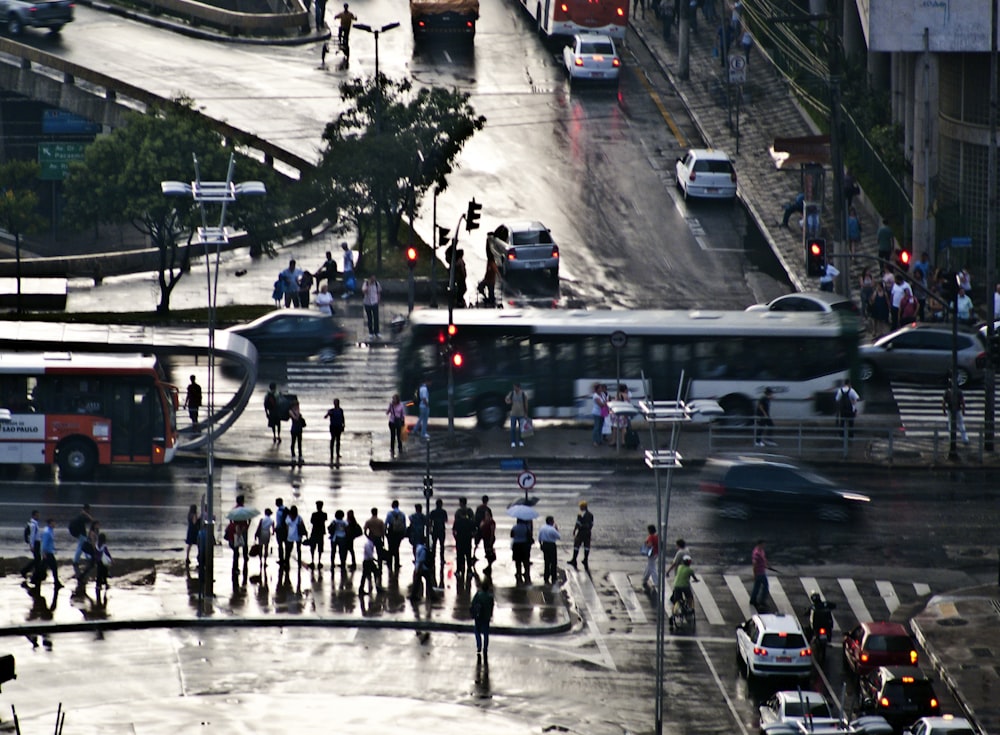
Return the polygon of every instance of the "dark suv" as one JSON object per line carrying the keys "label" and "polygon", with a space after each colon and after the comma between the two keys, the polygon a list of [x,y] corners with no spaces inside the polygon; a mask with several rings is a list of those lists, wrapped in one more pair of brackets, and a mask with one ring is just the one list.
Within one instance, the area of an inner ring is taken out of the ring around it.
{"label": "dark suv", "polygon": [[896,728],[905,726],[924,716],[934,716],[939,714],[939,701],[933,689],[931,680],[916,666],[882,666],[860,680],[858,696],[858,708],[861,713],[878,715],[883,717]]}

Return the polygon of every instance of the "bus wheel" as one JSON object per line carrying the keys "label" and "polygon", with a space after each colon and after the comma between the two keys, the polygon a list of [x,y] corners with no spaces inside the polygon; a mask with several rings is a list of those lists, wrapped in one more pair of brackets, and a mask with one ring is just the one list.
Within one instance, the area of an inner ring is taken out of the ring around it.
{"label": "bus wheel", "polygon": [[753,420],[753,407],[750,401],[743,396],[735,395],[731,395],[723,398],[719,401],[720,405],[724,412],[724,417],[720,420],[722,425],[730,427],[740,427],[749,426]]}
{"label": "bus wheel", "polygon": [[97,452],[93,445],[82,439],[70,439],[61,445],[58,450],[57,460],[60,470],[60,478],[70,480],[88,479],[93,473],[97,464]]}
{"label": "bus wheel", "polygon": [[478,426],[481,428],[492,428],[502,426],[506,415],[506,407],[502,398],[498,396],[494,397],[486,397],[480,400],[476,413]]}

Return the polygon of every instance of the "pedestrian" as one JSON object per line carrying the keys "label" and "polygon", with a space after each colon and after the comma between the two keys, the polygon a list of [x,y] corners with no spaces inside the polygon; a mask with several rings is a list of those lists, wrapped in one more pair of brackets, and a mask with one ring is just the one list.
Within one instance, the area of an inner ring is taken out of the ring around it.
{"label": "pedestrian", "polygon": [[[954,409],[955,423],[954,428],[960,436],[963,444],[968,445],[969,441],[965,425],[964,418],[966,406],[963,392],[960,387],[955,389],[955,405]],[[952,424],[952,381],[949,379],[948,385],[944,393],[942,401],[942,409],[948,420],[949,437],[953,429]]]}
{"label": "pedestrian", "polygon": [[288,268],[280,272],[279,279],[281,282],[285,308],[294,307],[299,308],[299,280],[302,274],[302,270],[296,267],[296,260],[290,259]]}
{"label": "pedestrian", "polygon": [[512,541],[512,557],[515,567],[515,574],[518,584],[523,580],[526,584],[530,584],[530,551],[533,540],[532,528],[529,521],[524,519],[517,519],[512,527],[510,534]]}
{"label": "pedestrian", "polygon": [[[232,569],[234,576],[238,571],[238,559],[242,550],[244,565],[244,573],[246,573],[249,556],[248,540],[249,534],[249,519],[231,520],[226,530],[228,535],[227,539],[233,552],[233,560]],[[238,494],[233,511],[244,508],[245,498],[244,494]]]}
{"label": "pedestrian", "polygon": [[329,292],[327,284],[323,284],[316,296],[315,303],[321,313],[332,316],[334,312],[333,307],[333,297]]}
{"label": "pedestrian", "polygon": [[850,379],[845,379],[843,383],[835,392],[835,402],[839,426],[848,439],[853,439],[855,418],[857,413],[857,403],[860,395],[852,388]]}
{"label": "pedestrian", "polygon": [[73,568],[75,573],[79,574],[79,563],[88,539],[87,534],[89,526],[94,520],[90,512],[90,504],[84,504],[81,510],[71,521],[68,528],[71,535],[76,542],[76,547],[73,558]]}
{"label": "pedestrian", "polygon": [[655,582],[650,585],[650,580],[655,580],[656,574],[657,561],[659,553],[659,541],[656,526],[651,524],[647,526],[647,536],[641,548],[643,555],[647,558],[646,568],[642,580],[642,585],[645,590],[655,589]]}
{"label": "pedestrian", "polygon": [[510,448],[525,446],[522,436],[522,425],[528,414],[528,400],[526,394],[522,391],[520,382],[514,382],[512,390],[506,395],[505,402],[510,408]]}
{"label": "pedestrian", "polygon": [[691,554],[687,547],[686,542],[683,538],[679,538],[675,543],[676,551],[671,564],[665,571],[665,576],[669,576],[671,572],[675,571],[681,564],[684,556]]}
{"label": "pedestrian", "polygon": [[420,502],[415,505],[415,512],[409,516],[409,526],[407,532],[408,537],[415,554],[416,548],[419,544],[426,544],[427,539],[428,521],[427,516],[423,511],[423,507]]}
{"label": "pedestrian", "polygon": [[329,419],[330,442],[330,462],[333,463],[335,456],[338,461],[341,456],[341,438],[345,428],[345,418],[343,409],[341,408],[339,398],[334,398],[333,407],[327,411],[323,418]]}
{"label": "pedestrian", "polygon": [[973,304],[971,299],[964,288],[959,287],[956,302],[956,312],[959,322],[966,323],[972,323],[974,320]]}
{"label": "pedestrian", "polygon": [[88,560],[86,567],[75,575],[76,578],[79,582],[84,583],[90,572],[97,565],[97,554],[96,550],[101,533],[100,522],[95,519],[90,525],[87,535],[87,540],[84,545],[84,554]]}
{"label": "pedestrian", "polygon": [[490,575],[484,575],[482,582],[478,585],[478,589],[470,604],[470,614],[474,623],[474,632],[478,656],[488,657],[490,624],[495,604],[492,581]]}
{"label": "pedestrian", "polygon": [[753,39],[749,30],[744,30],[741,39],[741,47],[747,64],[749,63],[749,59],[752,47],[753,47]]}
{"label": "pedestrian", "polygon": [[592,428],[592,441],[594,447],[602,446],[603,411],[606,407],[607,403],[601,389],[601,383],[594,383],[593,388],[591,414],[593,423]]}
{"label": "pedestrian", "polygon": [[443,507],[443,500],[439,498],[435,502],[435,508],[428,513],[428,521],[430,529],[430,539],[431,543],[430,550],[432,556],[436,558],[439,553],[443,561],[444,547],[448,518],[448,513]]}
{"label": "pedestrian", "polygon": [[326,0],[315,0],[315,15],[316,31],[322,31],[325,27]]}
{"label": "pedestrian", "polygon": [[645,0],[636,0],[635,7],[632,16],[634,20],[639,14],[636,10],[641,11],[641,16],[644,20],[646,5]]}
{"label": "pedestrian", "polygon": [[275,308],[281,308],[283,299],[283,295],[284,293],[282,280],[279,273],[279,277],[275,281],[273,285],[272,296]]}
{"label": "pedestrian", "polygon": [[767,598],[769,594],[769,587],[767,575],[768,563],[765,548],[765,543],[764,539],[758,539],[752,551],[751,559],[754,582],[749,601],[750,605],[759,610],[766,607]]}
{"label": "pedestrian", "polygon": [[379,566],[379,581],[381,577],[381,565],[385,560],[385,556],[384,539],[386,531],[386,523],[382,519],[378,517],[378,509],[373,507],[369,518],[364,525],[363,530],[363,535],[375,544]]}
{"label": "pedestrian", "polygon": [[[481,504],[476,509],[474,515],[474,519],[477,530],[478,529],[487,512],[491,510],[489,506],[489,496],[484,494],[481,498]],[[478,547],[480,540],[477,531],[476,542],[476,549],[474,549],[474,554]]]}
{"label": "pedestrian", "polygon": [[835,279],[840,275],[840,271],[831,262],[824,265],[824,272],[819,281],[819,287],[820,291],[833,292],[834,288]]}
{"label": "pedestrian", "polygon": [[390,453],[394,458],[397,448],[401,455],[404,451],[402,437],[405,424],[405,406],[402,404],[398,393],[394,393],[386,412],[390,434]]}
{"label": "pedestrian", "polygon": [[269,507],[264,510],[264,515],[259,522],[254,536],[256,542],[260,548],[260,552],[259,556],[261,569],[263,573],[269,554],[270,541],[274,532],[275,524],[272,511]]}
{"label": "pedestrian", "polygon": [[299,514],[297,505],[292,505],[288,511],[286,518],[287,535],[285,542],[285,554],[286,572],[290,567],[292,549],[295,549],[298,566],[302,567],[302,560],[301,551],[302,543],[306,535],[306,529],[304,521]]}
{"label": "pedestrian", "polygon": [[390,573],[399,571],[400,564],[399,550],[402,540],[406,537],[407,523],[406,515],[399,508],[399,499],[394,499],[391,504],[391,509],[387,514],[385,519],[388,547],[388,558]]}
{"label": "pedestrian", "polygon": [[[321,500],[315,501],[316,509],[312,514],[310,520],[310,534],[308,543],[310,547],[310,568],[323,569],[322,558],[324,550],[324,540],[326,533],[326,528],[328,515],[323,509],[325,503]],[[331,555],[333,552],[333,545],[331,542]]]}
{"label": "pedestrian", "polygon": [[932,267],[930,261],[930,255],[927,251],[923,252],[919,261],[914,264],[912,270],[915,275],[918,272],[922,274],[924,284],[929,284],[932,273]]}
{"label": "pedestrian", "polygon": [[671,28],[675,20],[674,0],[661,0],[660,7],[663,41],[670,43]]}
{"label": "pedestrian", "polygon": [[889,224],[887,219],[883,219],[881,224],[876,233],[877,249],[878,258],[884,264],[888,264],[893,251],[894,239],[893,232]]}
{"label": "pedestrian", "polygon": [[185,566],[190,566],[190,552],[192,547],[197,545],[198,541],[198,535],[201,525],[201,519],[197,505],[191,503],[187,516],[187,527],[185,539],[186,547]]}
{"label": "pedestrian", "polygon": [[454,304],[455,308],[464,308],[466,305],[464,297],[467,291],[467,268],[464,259],[464,251],[460,248],[456,253],[454,264],[454,294],[455,300]]}
{"label": "pedestrian", "polygon": [[484,554],[486,561],[486,571],[491,573],[492,565],[496,559],[495,545],[496,537],[496,523],[493,517],[492,510],[487,507],[482,520],[477,527],[477,535],[483,546]]}
{"label": "pedestrian", "polygon": [[853,199],[860,194],[860,188],[850,171],[846,169],[843,179],[843,190],[846,207],[850,212],[853,208]]}
{"label": "pedestrian", "polygon": [[[373,588],[381,592],[381,578],[379,570],[379,564],[377,560],[377,549],[373,540],[370,536],[366,541],[364,546],[363,555],[362,575],[359,587],[359,596],[370,594]],[[366,593],[366,583],[368,589]]]}
{"label": "pedestrian", "polygon": [[496,305],[495,288],[499,273],[496,261],[487,247],[486,258],[486,269],[483,279],[477,284],[477,292],[484,298],[484,304],[491,307]]}
{"label": "pedestrian", "polygon": [[41,548],[42,560],[40,568],[35,573],[36,579],[35,583],[38,587],[44,579],[47,570],[51,570],[53,577],[55,590],[61,589],[64,585],[59,581],[58,574],[55,538],[54,519],[48,517],[45,528],[42,530],[40,544]]}
{"label": "pedestrian", "polygon": [[861,237],[861,227],[860,220],[853,206],[849,211],[847,219],[847,236],[850,256],[855,257],[857,247],[860,245]]}
{"label": "pedestrian", "polygon": [[473,510],[469,508],[465,497],[459,497],[459,506],[454,515],[452,531],[456,546],[456,571],[458,576],[464,576],[467,568],[471,573],[473,564],[472,547],[473,539],[476,533],[476,529]]}
{"label": "pedestrian", "polygon": [[362,286],[363,300],[363,304],[369,336],[369,339],[380,339],[379,309],[382,292],[382,287],[373,273],[365,281]]}
{"label": "pedestrian", "polygon": [[429,438],[429,388],[430,380],[426,377],[421,383],[418,389],[416,398],[417,398],[419,416],[417,426],[417,434],[427,441]]}
{"label": "pedestrian", "polygon": [[326,280],[328,284],[332,283],[332,279],[338,274],[338,265],[331,252],[326,250],[324,263],[317,270],[314,275],[317,287],[317,291],[321,293],[320,285],[321,281]]}
{"label": "pedestrian", "polygon": [[288,509],[283,503],[283,499],[279,497],[275,501],[275,531],[279,568],[284,568],[288,566],[288,561],[285,556],[285,545],[288,535],[288,528],[287,523]]}
{"label": "pedestrian", "polygon": [[267,393],[264,398],[264,408],[269,428],[272,430],[272,444],[277,444],[281,443],[281,417],[279,405],[280,394],[277,389],[276,382],[271,382]]}
{"label": "pedestrian", "polygon": [[107,544],[107,539],[106,534],[100,533],[97,538],[94,555],[97,571],[95,593],[99,599],[102,584],[106,591],[109,587],[108,579],[110,568],[113,558]]}
{"label": "pedestrian", "polygon": [[550,515],[545,518],[545,523],[539,531],[538,539],[543,555],[544,564],[543,579],[545,583],[555,584],[557,580],[557,543],[561,537],[555,524],[554,517]]}
{"label": "pedestrian", "polygon": [[310,296],[314,280],[313,275],[308,271],[303,270],[298,278],[298,296],[300,308],[308,308]]}
{"label": "pedestrian", "polygon": [[350,567],[351,572],[356,569],[356,559],[354,547],[355,539],[360,537],[365,533],[357,520],[353,510],[349,509],[347,512],[347,550],[351,560]]}
{"label": "pedestrian", "polygon": [[187,389],[183,407],[188,409],[189,416],[193,425],[198,425],[199,410],[202,404],[202,388],[196,381],[195,375],[191,375]]}
{"label": "pedestrian", "polygon": [[875,286],[869,302],[869,311],[872,321],[873,338],[877,339],[890,331],[890,306],[883,282],[879,280],[875,282]]}
{"label": "pedestrian", "polygon": [[432,572],[432,568],[428,560],[427,546],[422,538],[414,546],[413,550],[414,554],[413,567],[414,567],[411,591],[411,598],[417,600],[421,598],[423,594],[423,586],[426,581],[428,593],[429,595],[433,584]]}
{"label": "pedestrian", "polygon": [[610,395],[606,384],[601,384],[600,388],[602,399],[601,415],[602,415],[601,441],[602,445],[614,445],[611,438],[612,432],[612,423],[610,413]]}
{"label": "pedestrian", "polygon": [[860,298],[862,315],[866,320],[870,321],[871,317],[871,301],[874,291],[875,281],[869,268],[865,266],[859,278]]}
{"label": "pedestrian", "polygon": [[289,409],[290,428],[289,431],[291,438],[291,451],[292,463],[295,464],[296,454],[296,446],[298,446],[298,465],[303,464],[302,439],[304,429],[306,425],[306,421],[301,412],[298,400],[293,400]]}
{"label": "pedestrian", "polygon": [[[895,274],[894,281],[891,292],[890,309],[890,314],[892,329],[897,329],[901,326],[900,309],[904,296],[908,294],[907,303],[913,298],[912,290],[901,274]],[[914,301],[913,305],[915,313],[916,302]]]}
{"label": "pedestrian", "polygon": [[776,446],[775,442],[771,440],[774,424],[771,415],[771,404],[773,391],[770,387],[766,387],[764,392],[758,400],[755,408],[754,441],[756,447],[772,446]]}
{"label": "pedestrian", "polygon": [[336,567],[336,556],[339,554],[342,572],[347,570],[348,534],[348,524],[343,510],[338,509],[334,515],[334,519],[329,526],[331,556],[330,565],[332,574]]}
{"label": "pedestrian", "polygon": [[674,616],[679,613],[682,600],[686,600],[688,606],[693,608],[694,595],[691,586],[691,581],[701,581],[694,573],[692,566],[692,556],[685,554],[682,558],[681,563],[677,569],[670,601],[672,605],[672,614],[669,619],[669,629],[674,630]]}
{"label": "pedestrian", "polygon": [[993,296],[993,304],[994,320],[1000,320],[1000,283],[997,283],[995,287],[995,292]]}
{"label": "pedestrian", "polygon": [[[342,268],[344,292],[341,297],[346,299],[355,294],[356,282],[353,255],[347,242],[341,242],[342,254]],[[348,12],[346,8],[344,12]]]}
{"label": "pedestrian", "polygon": [[788,228],[788,223],[793,213],[797,213],[801,216],[803,214],[805,201],[805,194],[800,192],[793,201],[784,206],[783,211],[782,227]]}
{"label": "pedestrian", "polygon": [[[41,555],[41,531],[39,522],[40,514],[38,510],[32,510],[29,519],[24,530],[24,539],[29,548],[30,558],[26,565],[21,570],[21,575],[26,581],[30,574],[33,576],[41,569],[42,556]],[[24,586],[28,586],[25,581]]]}
{"label": "pedestrian", "polygon": [[573,530],[574,548],[572,558],[568,563],[576,568],[578,553],[581,547],[584,549],[584,553],[582,562],[585,568],[588,568],[592,529],[594,524],[594,515],[589,511],[587,501],[579,501],[579,510]]}

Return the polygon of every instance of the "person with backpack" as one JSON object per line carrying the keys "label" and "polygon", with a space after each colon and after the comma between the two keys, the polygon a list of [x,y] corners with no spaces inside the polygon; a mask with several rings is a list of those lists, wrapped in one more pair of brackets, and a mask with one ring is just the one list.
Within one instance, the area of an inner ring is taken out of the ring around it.
{"label": "person with backpack", "polygon": [[470,604],[470,615],[473,620],[477,652],[477,656],[488,656],[488,651],[490,624],[495,604],[492,581],[490,574],[485,574],[479,587]]}
{"label": "person with backpack", "polygon": [[857,402],[860,398],[857,392],[851,387],[851,383],[849,379],[845,379],[843,383],[837,390],[835,394],[835,401],[837,410],[838,424],[847,435],[848,439],[852,439],[854,434],[854,423],[857,411]]}
{"label": "person with backpack", "polygon": [[79,574],[79,567],[80,559],[84,552],[84,548],[87,541],[87,533],[89,525],[94,520],[90,512],[90,504],[84,504],[81,510],[71,521],[68,526],[68,530],[70,534],[77,542],[72,564],[76,574]]}
{"label": "person with backpack", "polygon": [[399,551],[401,543],[406,535],[407,525],[406,516],[399,508],[399,501],[394,499],[391,504],[391,509],[386,515],[385,519],[386,531],[388,538],[388,560],[390,573],[399,569],[400,564]]}
{"label": "person with backpack", "polygon": [[525,446],[522,436],[522,427],[524,420],[528,415],[528,400],[526,395],[522,390],[519,382],[515,382],[512,389],[507,395],[505,399],[506,404],[510,407],[510,445],[512,449],[518,446],[523,447]]}

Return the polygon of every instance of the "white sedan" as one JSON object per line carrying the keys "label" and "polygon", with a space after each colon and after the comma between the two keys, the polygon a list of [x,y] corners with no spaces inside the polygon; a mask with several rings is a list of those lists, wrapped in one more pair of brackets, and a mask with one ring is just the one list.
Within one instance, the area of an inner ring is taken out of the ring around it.
{"label": "white sedan", "polygon": [[621,60],[617,53],[613,39],[609,36],[597,34],[578,34],[573,37],[572,43],[563,49],[563,60],[571,81],[583,79],[602,81],[618,81],[621,64]]}
{"label": "white sedan", "polygon": [[733,199],[737,193],[737,177],[734,165],[729,155],[722,151],[710,149],[690,149],[683,158],[677,158],[675,169],[677,187],[682,191],[685,198],[692,197],[719,199]]}
{"label": "white sedan", "polygon": [[780,722],[795,722],[809,720],[812,725],[835,726],[839,724],[839,718],[835,717],[826,698],[821,693],[809,690],[787,690],[774,693],[759,709],[761,730],[764,731],[768,725]]}

